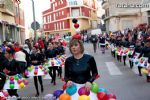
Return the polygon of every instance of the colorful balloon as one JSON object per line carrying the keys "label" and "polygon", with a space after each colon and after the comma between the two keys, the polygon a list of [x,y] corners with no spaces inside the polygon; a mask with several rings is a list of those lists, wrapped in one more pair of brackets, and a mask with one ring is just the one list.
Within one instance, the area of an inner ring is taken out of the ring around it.
{"label": "colorful balloon", "polygon": [[14,84],[14,81],[10,81],[10,84]]}
{"label": "colorful balloon", "polygon": [[14,89],[14,84],[10,84],[10,89]]}
{"label": "colorful balloon", "polygon": [[16,81],[17,79],[18,81],[19,77],[17,75],[14,77]]}
{"label": "colorful balloon", "polygon": [[73,84],[71,87],[67,87],[66,92],[67,94],[72,95],[76,93],[77,89],[76,85]]}
{"label": "colorful balloon", "polygon": [[81,95],[85,95],[89,96],[90,92],[91,91],[86,91],[88,90],[84,87],[81,87],[78,91],[78,93],[81,97]]}
{"label": "colorful balloon", "polygon": [[10,81],[13,81],[14,79],[15,78],[11,76],[10,79]]}
{"label": "colorful balloon", "polygon": [[62,90],[58,90],[54,91],[53,95],[57,98],[62,94],[63,94],[64,91]]}
{"label": "colorful balloon", "polygon": [[76,29],[79,28],[79,24],[75,23],[77,24],[74,24],[74,26]]}
{"label": "colorful balloon", "polygon": [[107,93],[108,98],[112,98],[117,99],[115,95],[113,93],[109,93],[108,95]]}
{"label": "colorful balloon", "polygon": [[142,74],[147,75],[148,74],[148,70],[147,70],[144,68],[142,68],[141,71]]}
{"label": "colorful balloon", "polygon": [[104,88],[99,88],[99,91],[97,92],[105,92],[107,95],[108,91]]}
{"label": "colorful balloon", "polygon": [[18,83],[19,84],[23,81],[20,79],[17,81]]}
{"label": "colorful balloon", "polygon": [[61,95],[60,94],[59,100],[71,100],[71,96],[65,93]]}
{"label": "colorful balloon", "polygon": [[64,84],[62,88],[64,91],[67,87],[67,84]]}
{"label": "colorful balloon", "polygon": [[38,71],[36,69],[34,72],[34,75],[37,75],[38,73]]}
{"label": "colorful balloon", "polygon": [[25,85],[28,85],[28,82],[29,81],[25,80],[23,81]]}
{"label": "colorful balloon", "polygon": [[7,91],[3,91],[3,95],[6,97],[10,96],[9,95]]}
{"label": "colorful balloon", "polygon": [[106,93],[104,92],[98,92],[97,94],[97,98],[100,100],[108,100],[108,97]]}
{"label": "colorful balloon", "polygon": [[90,97],[86,95],[81,95],[83,96],[79,96],[78,100],[90,100]]}
{"label": "colorful balloon", "polygon": [[98,85],[96,83],[92,83],[92,86],[91,91],[95,93],[98,93],[99,89]]}
{"label": "colorful balloon", "polygon": [[23,82],[22,83],[21,82],[19,86],[21,87],[19,88],[24,88],[25,86]]}
{"label": "colorful balloon", "polygon": [[75,17],[72,21],[73,23],[77,23],[78,21]]}

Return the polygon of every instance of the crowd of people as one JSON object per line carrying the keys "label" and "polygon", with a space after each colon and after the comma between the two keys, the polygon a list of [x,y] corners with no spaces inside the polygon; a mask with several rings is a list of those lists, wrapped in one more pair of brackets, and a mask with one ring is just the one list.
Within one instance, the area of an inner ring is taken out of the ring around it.
{"label": "crowd of people", "polygon": [[[150,27],[146,27],[142,26],[144,27],[138,27],[131,30],[132,29],[127,29],[123,32],[119,31],[110,34],[110,39],[109,41],[111,46],[110,46],[112,50],[111,52],[113,57],[116,58],[120,62],[122,62],[122,57],[123,59],[124,65],[126,65],[126,61],[127,57],[129,57],[129,61],[130,67],[132,70],[133,66],[137,66],[139,72],[139,76],[142,76],[143,70],[144,69],[145,69],[149,72],[146,73],[147,78],[147,82],[150,82],[150,78],[149,74],[150,68],[149,62],[150,64]],[[144,67],[142,64],[138,64],[142,58],[143,58],[147,59],[144,61],[146,65]],[[136,56],[136,61],[134,60],[135,58]],[[126,51],[130,51],[130,53],[128,52]],[[122,55],[121,53],[122,51]]]}
{"label": "crowd of people", "polygon": [[[42,65],[47,62],[48,62],[50,58],[54,58],[65,54],[65,48],[63,45],[62,41],[59,40],[57,41],[53,39],[50,39],[46,42],[40,38],[39,38],[38,42],[33,44],[33,42],[28,39],[26,40],[24,45],[20,45],[17,41],[15,44],[14,42],[10,42],[4,41],[2,45],[0,47],[0,90],[1,92],[4,88],[4,84],[5,85],[7,81],[6,80],[13,76],[18,75],[19,75],[23,78],[30,78],[25,73],[31,65],[33,66],[37,66]],[[49,74],[52,79],[51,84],[52,82],[55,86],[56,84],[56,71],[57,71],[60,78],[62,77],[62,68],[59,66],[48,66],[49,70]],[[38,83],[38,79],[41,86],[41,92],[45,91],[44,90],[44,88],[41,75],[33,75],[34,79],[34,83],[36,91],[36,95],[34,96],[39,96]],[[14,96],[19,97],[18,92],[17,94],[17,89],[13,88],[7,88],[7,90],[10,96]],[[10,82],[11,83],[15,84],[16,83]]]}

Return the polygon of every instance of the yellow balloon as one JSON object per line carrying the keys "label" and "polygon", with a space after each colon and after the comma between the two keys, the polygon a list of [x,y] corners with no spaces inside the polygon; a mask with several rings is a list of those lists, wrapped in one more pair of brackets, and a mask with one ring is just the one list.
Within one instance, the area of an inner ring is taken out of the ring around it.
{"label": "yellow balloon", "polygon": [[19,86],[21,87],[19,88],[24,88],[25,86],[23,82],[22,83],[21,82]]}
{"label": "yellow balloon", "polygon": [[34,69],[34,66],[31,66],[32,69]]}
{"label": "yellow balloon", "polygon": [[80,95],[82,96],[79,96],[78,100],[90,100],[90,97],[85,95]]}
{"label": "yellow balloon", "polygon": [[141,69],[142,74],[148,75],[146,74],[148,74],[148,70],[147,70],[144,68]]}

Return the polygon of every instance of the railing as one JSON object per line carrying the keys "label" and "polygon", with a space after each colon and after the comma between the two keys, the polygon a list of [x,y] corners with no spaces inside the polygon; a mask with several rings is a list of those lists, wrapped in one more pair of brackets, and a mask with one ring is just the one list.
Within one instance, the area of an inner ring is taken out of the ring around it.
{"label": "railing", "polygon": [[69,4],[70,6],[75,5],[79,5],[77,1],[70,1]]}

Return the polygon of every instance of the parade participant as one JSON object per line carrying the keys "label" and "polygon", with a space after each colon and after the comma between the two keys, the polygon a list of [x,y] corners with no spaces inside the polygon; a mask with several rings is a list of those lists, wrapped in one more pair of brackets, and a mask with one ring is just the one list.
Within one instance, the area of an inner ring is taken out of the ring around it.
{"label": "parade participant", "polygon": [[[71,53],[72,53],[73,56],[70,57],[66,59],[65,65],[65,69],[64,78],[66,83],[67,81],[67,87],[69,87],[73,85],[74,84],[75,84],[80,87],[84,86],[85,84],[85,89],[86,87],[87,91],[90,91],[92,82],[96,79],[96,77],[98,74],[98,72],[96,64],[94,57],[90,56],[91,55],[84,54],[84,48],[83,44],[81,40],[74,39],[73,38],[70,42],[69,48]],[[97,99],[96,95],[91,92],[90,95],[91,100],[93,100],[91,99],[97,100]],[[77,100],[78,96],[79,95],[72,95],[72,100]]]}
{"label": "parade participant", "polygon": [[[131,57],[132,59],[136,52],[137,53],[141,53],[142,52],[142,48],[143,48],[141,45],[141,41],[140,40],[136,40],[135,48],[133,53],[134,54],[130,55],[130,59]],[[133,63],[134,65],[133,61],[129,60],[130,67],[132,70],[133,67]],[[139,68],[139,67],[138,66],[138,68]],[[140,75],[141,75],[141,74],[140,73]]]}
{"label": "parade participant", "polygon": [[[44,61],[44,57],[39,48],[37,45],[35,45],[32,50],[32,53],[30,57],[31,57],[31,65],[36,66],[37,66],[41,65]],[[41,86],[41,92],[45,91],[44,90],[43,86],[42,77],[41,75],[37,76],[34,76],[34,83],[36,90],[36,95],[34,96],[39,96],[38,83],[38,79]]]}
{"label": "parade participant", "polygon": [[19,66],[18,69],[20,73],[21,71],[21,73],[24,77],[24,75],[26,64],[26,57],[25,53],[21,50],[22,48],[20,45],[19,51],[16,51],[14,57],[17,62],[18,62]]}
{"label": "parade participant", "polygon": [[[45,53],[46,57],[46,59],[48,59],[56,57],[56,52],[55,51],[52,43],[49,43],[47,50]],[[56,69],[58,69],[54,66],[49,66],[49,71],[50,69],[49,74],[51,77],[52,78],[51,83],[54,83],[52,84],[56,85]]]}
{"label": "parade participant", "polygon": [[105,52],[105,40],[106,40],[105,36],[100,36],[99,39],[99,41],[101,48],[103,55]]}
{"label": "parade participant", "polygon": [[[65,52],[64,48],[60,42],[58,44],[57,50],[58,48],[59,56],[61,56],[65,54]],[[58,66],[58,75],[61,79],[62,75],[62,67],[60,66]]]}
{"label": "parade participant", "polygon": [[96,53],[97,45],[98,38],[97,35],[91,35],[91,39],[90,37],[91,43],[93,44],[93,48],[95,54]]}
{"label": "parade participant", "polygon": [[[150,56],[150,38],[147,38],[145,42],[145,47],[143,48],[141,53],[140,54],[139,58],[142,57],[144,57],[149,58]],[[139,66],[138,68],[140,77],[142,75],[141,72],[141,68],[143,67]],[[147,76],[147,82],[150,82],[150,76]]]}
{"label": "parade participant", "polygon": [[[122,37],[121,36],[117,36],[116,39],[115,44],[119,52],[120,49],[121,51],[122,41]],[[121,62],[121,56],[119,55],[117,55],[117,60]]]}
{"label": "parade participant", "polygon": [[[6,75],[11,76],[18,75],[16,74],[20,74],[22,73],[18,71],[19,64],[17,62],[13,57],[14,51],[12,48],[7,47],[5,54],[5,56],[7,60],[7,62],[3,65],[5,65],[5,69],[3,69],[3,71]],[[8,92],[10,96],[14,96],[19,97],[18,92],[17,94],[17,89],[8,89]]]}
{"label": "parade participant", "polygon": [[4,53],[2,49],[2,46],[0,46],[0,72],[3,72],[4,67],[5,69],[4,65],[7,60],[4,55]]}

